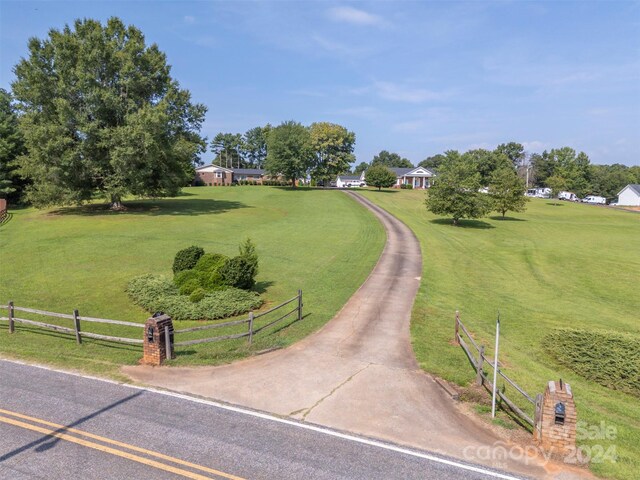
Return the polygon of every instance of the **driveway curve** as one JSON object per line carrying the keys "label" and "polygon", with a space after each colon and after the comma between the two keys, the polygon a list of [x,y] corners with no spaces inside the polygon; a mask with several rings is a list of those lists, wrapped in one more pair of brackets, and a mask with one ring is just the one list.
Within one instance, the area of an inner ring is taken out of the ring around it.
{"label": "driveway curve", "polygon": [[[333,319],[317,332],[288,348],[223,366],[186,368],[137,366],[123,367],[122,371],[135,381],[176,391],[193,394],[359,434],[436,452],[480,463],[491,464],[491,459],[480,458],[475,454],[500,441],[492,432],[462,413],[431,377],[420,370],[413,354],[409,330],[412,306],[419,287],[422,268],[420,244],[411,230],[399,220],[356,193],[345,192],[377,215],[387,233],[387,243],[378,262],[368,278]],[[547,476],[536,460],[527,466],[521,461],[506,461],[501,467],[541,478]]]}

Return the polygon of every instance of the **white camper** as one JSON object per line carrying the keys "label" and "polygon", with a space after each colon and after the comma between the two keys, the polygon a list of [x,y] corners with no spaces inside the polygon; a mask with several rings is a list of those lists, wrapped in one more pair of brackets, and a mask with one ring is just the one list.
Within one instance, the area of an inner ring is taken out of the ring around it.
{"label": "white camper", "polygon": [[599,204],[606,205],[606,198],[601,196],[589,195],[582,200],[583,203],[595,204]]}
{"label": "white camper", "polygon": [[561,191],[558,196],[559,201],[560,200],[564,200],[569,201],[578,202],[581,200],[575,194],[571,192]]}

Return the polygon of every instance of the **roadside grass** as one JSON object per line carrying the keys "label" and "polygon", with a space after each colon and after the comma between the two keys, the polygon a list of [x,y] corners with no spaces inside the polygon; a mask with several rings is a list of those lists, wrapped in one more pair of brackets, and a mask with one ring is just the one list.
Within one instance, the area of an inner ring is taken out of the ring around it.
{"label": "roadside grass", "polygon": [[[178,348],[173,365],[196,365],[225,363],[265,349],[287,346],[318,329],[333,317],[366,278],[377,261],[385,242],[384,229],[373,215],[343,192],[303,189],[295,191],[274,187],[243,186],[186,188],[182,196],[171,199],[127,201],[127,212],[110,212],[103,204],[41,211],[32,208],[13,210],[13,219],[0,228],[0,302],[4,305],[11,299],[15,305],[71,314],[75,307],[85,316],[144,322],[150,314],[134,305],[125,292],[126,283],[133,277],[148,273],[171,275],[172,260],[177,250],[193,245],[230,256],[237,255],[239,243],[249,236],[256,244],[260,262],[256,288],[266,301],[263,310],[295,296],[302,288],[304,301],[304,320],[288,325],[278,324],[255,337],[252,347],[248,347],[246,339]],[[0,322],[0,355],[117,377],[119,365],[136,363],[141,358],[141,348],[88,339],[79,347],[73,336],[19,325],[14,335],[9,335],[7,322]],[[101,324],[84,324],[86,331],[142,339],[141,329]],[[200,338],[226,333],[224,329],[201,332]],[[40,317],[36,320],[69,325],[69,321]],[[198,322],[176,322],[175,329],[196,326]],[[22,318],[35,318],[21,313]]]}
{"label": "roadside grass", "polygon": [[[592,426],[606,425],[616,427],[615,439],[587,438],[578,441],[587,457],[592,454],[591,470],[596,474],[619,479],[635,479],[640,469],[640,400],[636,396],[602,386],[579,375],[553,358],[544,342],[546,336],[566,327],[596,333],[611,332],[636,336],[640,333],[640,297],[638,289],[640,274],[640,215],[596,206],[560,202],[558,207],[547,200],[531,200],[525,213],[509,213],[506,221],[493,217],[463,222],[459,228],[427,211],[424,205],[425,192],[407,190],[380,192],[369,190],[361,193],[405,222],[419,238],[423,255],[423,278],[413,311],[411,330],[413,347],[421,368],[463,386],[471,385],[475,374],[462,349],[452,345],[455,311],[460,310],[462,320],[478,342],[486,345],[488,355],[492,357],[496,315],[499,309],[501,318],[501,360],[504,371],[531,394],[542,393],[546,382],[560,378],[572,385],[578,411],[578,419]],[[607,450],[614,445],[618,461],[603,460],[597,444]],[[582,360],[598,364],[599,358],[585,351]]]}

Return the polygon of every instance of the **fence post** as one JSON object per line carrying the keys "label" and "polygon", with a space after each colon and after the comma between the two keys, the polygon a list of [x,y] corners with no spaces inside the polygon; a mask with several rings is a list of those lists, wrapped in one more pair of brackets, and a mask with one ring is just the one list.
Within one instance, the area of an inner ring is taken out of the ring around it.
{"label": "fence post", "polygon": [[298,292],[298,320],[299,322],[302,318],[302,309],[303,305],[302,298],[302,290],[299,289]]}
{"label": "fence post", "polygon": [[80,325],[79,313],[77,309],[74,309],[73,313],[74,319],[75,334],[76,336],[77,344],[82,344]]}
{"label": "fence post", "polygon": [[248,321],[249,329],[249,338],[248,340],[250,346],[252,343],[253,332],[254,320],[254,313],[251,311],[249,314],[249,323]]}
{"label": "fence post", "polygon": [[483,374],[484,352],[484,345],[480,346],[479,354],[477,362],[477,380],[476,380],[478,385],[481,386],[483,385]]}
{"label": "fence post", "polygon": [[459,325],[460,319],[458,310],[456,310],[455,315],[455,328],[454,341],[454,345],[459,345]]}
{"label": "fence post", "polygon": [[8,304],[8,311],[9,327],[9,331],[10,333],[14,333],[14,328],[15,330],[14,323],[14,305],[12,300]]}
{"label": "fence post", "polygon": [[169,325],[165,325],[164,328],[165,343],[165,347],[166,359],[172,360],[171,346],[171,342],[170,331]]}

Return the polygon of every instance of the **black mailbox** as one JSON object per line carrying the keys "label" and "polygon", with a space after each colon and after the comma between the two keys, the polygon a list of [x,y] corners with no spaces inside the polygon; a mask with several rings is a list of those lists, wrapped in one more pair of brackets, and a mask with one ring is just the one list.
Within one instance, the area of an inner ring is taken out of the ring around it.
{"label": "black mailbox", "polygon": [[554,409],[555,413],[555,424],[558,425],[564,425],[565,421],[565,404],[562,402],[557,402]]}
{"label": "black mailbox", "polygon": [[150,325],[147,330],[147,338],[150,343],[153,343],[154,341],[154,326]]}

